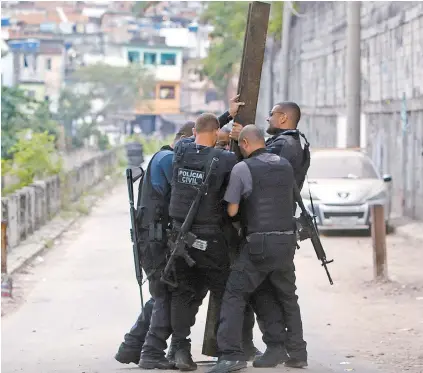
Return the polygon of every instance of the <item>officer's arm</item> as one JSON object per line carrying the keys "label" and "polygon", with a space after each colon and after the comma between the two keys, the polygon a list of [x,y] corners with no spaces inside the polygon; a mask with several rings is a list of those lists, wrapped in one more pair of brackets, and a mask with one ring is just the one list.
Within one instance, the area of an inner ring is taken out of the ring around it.
{"label": "officer's arm", "polygon": [[233,119],[229,113],[229,110],[222,114],[222,115],[218,117],[220,128],[221,128],[227,124]]}
{"label": "officer's arm", "polygon": [[231,218],[232,217],[236,216],[239,210],[239,204],[235,204],[229,203],[227,209],[228,214]]}
{"label": "officer's arm", "polygon": [[160,160],[159,165],[166,181],[169,186],[171,185],[172,178],[173,174],[173,169],[172,165],[173,157],[173,153],[168,153],[170,154],[167,154]]}
{"label": "officer's arm", "polygon": [[228,203],[227,212],[230,217],[234,217],[238,213],[240,200],[245,193],[245,187],[243,177],[244,170],[245,162],[240,162],[234,166],[231,172],[230,177],[229,183],[225,193],[224,200]]}
{"label": "officer's arm", "polygon": [[229,105],[229,110],[227,111],[218,118],[219,120],[220,128],[227,124],[235,117],[238,112],[240,106],[244,106],[245,104],[244,102],[240,102],[239,99],[239,95],[237,95],[230,100]]}

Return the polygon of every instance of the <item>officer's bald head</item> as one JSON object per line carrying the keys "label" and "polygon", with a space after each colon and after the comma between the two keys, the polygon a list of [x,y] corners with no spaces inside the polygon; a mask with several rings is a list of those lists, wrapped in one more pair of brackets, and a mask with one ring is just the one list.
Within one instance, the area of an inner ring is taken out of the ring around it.
{"label": "officer's bald head", "polygon": [[253,152],[258,149],[265,148],[265,140],[263,131],[255,125],[250,124],[244,127],[241,131],[239,135],[238,143],[241,151],[244,157],[249,156]]}

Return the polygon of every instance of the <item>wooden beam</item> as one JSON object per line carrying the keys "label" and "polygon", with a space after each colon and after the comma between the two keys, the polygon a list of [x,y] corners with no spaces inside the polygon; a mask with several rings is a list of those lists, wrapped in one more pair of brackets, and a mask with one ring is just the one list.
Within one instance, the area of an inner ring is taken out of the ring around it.
{"label": "wooden beam", "polygon": [[387,265],[386,235],[386,227],[384,210],[384,206],[380,205],[376,205],[371,207],[371,219],[372,223],[371,228],[373,247],[374,278],[377,280],[387,280],[388,276]]}
{"label": "wooden beam", "polygon": [[[270,4],[267,3],[254,1],[249,4],[249,8],[245,35],[238,86],[238,92],[240,95],[240,101],[245,102],[245,106],[241,107],[234,121],[243,125],[251,124],[255,124],[256,111],[260,87],[261,74],[264,58],[266,41],[270,10]],[[217,300],[212,294],[210,294],[206,324],[203,341],[202,354],[209,356],[217,356],[217,339],[216,337],[221,300]],[[237,142],[231,141],[231,150],[235,152],[240,160],[242,158]]]}
{"label": "wooden beam", "polygon": [[[240,108],[234,120],[234,121],[243,125],[255,124],[256,112],[260,87],[262,67],[264,60],[266,41],[270,10],[270,4],[262,2],[254,1],[249,6],[242,58],[238,86],[238,94],[240,94],[240,101],[245,102],[245,106]],[[231,146],[231,150],[236,152],[238,156],[240,155],[238,146],[236,142],[232,142]]]}

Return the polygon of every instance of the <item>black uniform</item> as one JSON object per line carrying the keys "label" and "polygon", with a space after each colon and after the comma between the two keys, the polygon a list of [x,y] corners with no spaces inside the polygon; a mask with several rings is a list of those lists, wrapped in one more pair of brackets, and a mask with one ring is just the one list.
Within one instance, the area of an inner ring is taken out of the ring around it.
{"label": "black uniform", "polygon": [[234,154],[223,150],[198,145],[193,142],[182,141],[175,150],[174,163],[174,172],[169,213],[173,221],[173,226],[176,230],[180,228],[185,219],[191,204],[195,197],[196,189],[192,187],[201,182],[208,171],[212,158],[216,157],[220,160],[211,177],[207,194],[203,197],[191,230],[198,238],[207,242],[207,248],[203,251],[193,247],[188,250],[189,254],[196,263],[191,269],[181,257],[176,260],[176,273],[179,286],[172,293],[171,321],[173,332],[172,340],[177,349],[189,351],[190,347],[189,335],[191,327],[190,318],[186,311],[187,306],[191,303],[195,296],[196,286],[204,286],[216,295],[217,299],[222,299],[229,270],[229,257],[225,238],[222,231],[224,211],[223,196],[231,170],[236,163],[236,158]]}
{"label": "black uniform", "polygon": [[[288,310],[296,306],[295,285],[287,286],[281,282],[290,278],[293,271],[293,260],[295,249],[294,223],[291,209],[286,207],[293,205],[293,195],[292,191],[294,178],[293,169],[287,160],[267,153],[265,148],[255,152],[247,159],[235,167],[239,170],[246,165],[250,174],[252,185],[251,191],[240,190],[243,196],[241,214],[246,240],[239,257],[234,264],[227,285],[223,300],[218,337],[218,345],[223,354],[221,359],[233,361],[246,360],[242,347],[242,336],[243,310],[250,297],[264,280],[268,280],[279,302]],[[281,312],[277,312],[280,316],[272,320],[265,315],[270,306],[265,304],[255,310],[258,316],[267,322],[266,329],[274,328],[273,334],[279,334],[278,339],[271,342],[281,344],[285,342],[281,324]],[[231,203],[240,203],[231,197],[231,187],[233,180],[231,175],[231,181],[224,199]]]}
{"label": "black uniform", "polygon": [[[273,154],[278,155],[288,160],[293,168],[295,179],[300,190],[302,188],[310,163],[309,143],[303,134],[297,130],[285,130],[281,129],[278,133],[273,136],[266,141],[266,149]],[[305,141],[304,150],[301,144],[301,136]]]}
{"label": "black uniform", "polygon": [[[161,269],[164,263],[164,255],[166,251],[166,230],[168,222],[168,209],[170,198],[170,185],[163,176],[159,190],[153,186],[151,175],[152,171],[158,172],[155,168],[151,169],[153,158],[149,164],[143,182],[140,183],[137,206],[137,217],[138,225],[142,227],[139,234],[142,253],[141,253],[143,269],[148,273],[155,271],[150,281],[150,293],[153,297],[144,305],[144,313],[140,314],[136,322],[129,333],[125,334],[124,341],[121,345],[118,352],[115,357],[119,362],[126,363],[138,363],[141,353],[149,328],[155,302],[153,293],[164,290],[159,281],[158,277]],[[164,312],[156,312],[156,318],[162,320],[159,324],[164,325],[168,319],[167,323],[170,325],[167,308],[161,307]],[[194,315],[196,314],[203,298],[208,290],[198,289],[200,302],[194,303]],[[156,347],[153,347],[153,356],[157,348],[166,348],[166,337],[163,341],[149,341]],[[220,126],[226,125],[231,117],[227,111],[219,117]],[[174,150],[169,146],[164,146],[153,157],[166,152]],[[159,234],[155,236],[154,232],[158,232],[157,222],[161,227],[161,240]],[[167,174],[166,168],[158,171]],[[193,325],[196,318],[192,318]],[[168,167],[164,164],[164,168]]]}
{"label": "black uniform", "polygon": [[[252,297],[251,302],[256,310],[258,322],[263,335],[263,341],[268,345],[276,344],[276,341],[280,340],[279,333],[286,336],[285,346],[291,358],[295,358],[299,360],[307,361],[306,344],[303,338],[303,333],[300,309],[297,300],[295,307],[291,307],[287,309],[282,306],[284,318],[281,318],[280,306],[270,290],[270,285],[268,279],[261,284]],[[281,130],[266,141],[266,150],[271,153],[278,155],[288,160],[293,168],[295,181],[301,190],[310,164],[309,143],[303,134],[297,130]],[[296,279],[295,272],[295,267],[293,263],[292,270],[285,280],[281,281],[281,286],[293,286],[295,291],[295,283]],[[281,320],[277,327],[273,324],[267,326],[267,320]],[[304,150],[301,144],[301,136],[305,141]],[[296,207],[295,202],[293,208],[294,214]],[[263,304],[267,304],[267,308],[263,308]],[[264,311],[265,317],[261,316]],[[296,300],[299,298],[295,295]]]}

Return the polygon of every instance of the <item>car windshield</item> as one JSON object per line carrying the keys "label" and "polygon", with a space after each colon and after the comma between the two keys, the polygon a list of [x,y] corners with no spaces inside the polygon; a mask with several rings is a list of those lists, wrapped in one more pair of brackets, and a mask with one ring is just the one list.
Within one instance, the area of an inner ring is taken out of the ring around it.
{"label": "car windshield", "polygon": [[316,178],[320,179],[325,178],[340,178],[363,179],[372,179],[379,178],[370,160],[363,157],[357,157],[349,155],[348,156],[344,155],[336,156],[317,155],[311,158],[311,164],[308,173],[308,178]]}

